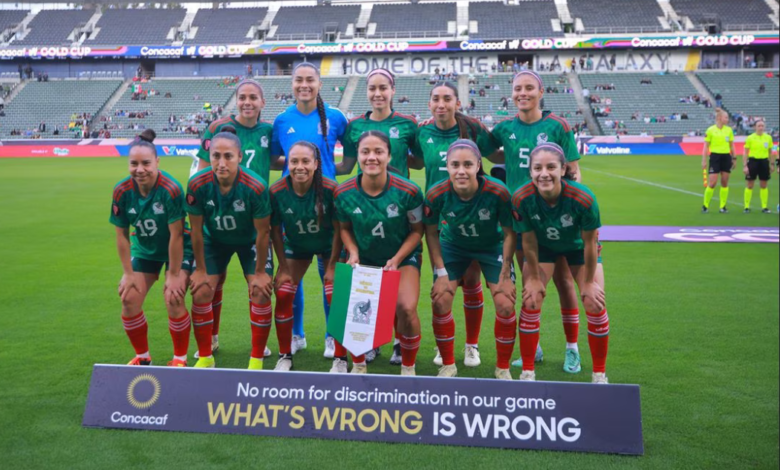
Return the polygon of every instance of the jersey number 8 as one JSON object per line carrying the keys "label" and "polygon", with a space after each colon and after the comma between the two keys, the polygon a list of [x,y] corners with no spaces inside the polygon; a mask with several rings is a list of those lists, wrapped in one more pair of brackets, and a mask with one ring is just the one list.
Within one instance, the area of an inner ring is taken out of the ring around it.
{"label": "jersey number 8", "polygon": [[551,240],[560,240],[560,234],[558,230],[554,227],[548,227],[546,233],[548,239]]}

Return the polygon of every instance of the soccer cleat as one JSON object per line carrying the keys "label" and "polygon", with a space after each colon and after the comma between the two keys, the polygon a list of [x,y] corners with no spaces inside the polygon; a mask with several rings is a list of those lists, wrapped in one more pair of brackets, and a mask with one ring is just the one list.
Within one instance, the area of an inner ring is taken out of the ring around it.
{"label": "soccer cleat", "polygon": [[364,363],[353,363],[352,369],[350,373],[353,374],[367,374],[367,366],[366,362],[362,362]]}
{"label": "soccer cleat", "polygon": [[170,367],[187,367],[187,362],[182,360],[176,359],[175,358],[171,361],[169,361],[167,365]]}
{"label": "soccer cleat", "polygon": [[464,365],[467,367],[478,367],[481,363],[480,354],[478,348],[470,345],[465,347],[464,352],[465,350]]}
{"label": "soccer cleat", "polygon": [[437,377],[457,377],[457,368],[455,364],[451,365],[444,365],[440,367],[438,372]]}
{"label": "soccer cleat", "polygon": [[702,206],[702,208],[701,213],[704,214],[708,214],[709,212],[708,208],[706,206]]}
{"label": "soccer cleat", "polygon": [[348,366],[347,362],[345,358],[334,358],[332,366],[329,373],[335,373],[344,374],[348,373]]}
{"label": "soccer cleat", "polygon": [[293,335],[291,343],[291,354],[294,355],[300,350],[306,349],[307,345],[306,338],[298,335]]}
{"label": "soccer cleat", "polygon": [[443,360],[439,350],[438,347],[435,348],[436,354],[433,360],[434,365],[439,366],[439,367],[443,366]]}
{"label": "soccer cleat", "polygon": [[135,357],[126,365],[141,366],[148,366],[152,365],[152,361],[151,357],[147,358]]}
{"label": "soccer cleat", "polygon": [[749,214],[751,211],[751,209],[749,208],[745,208],[743,211],[744,214]]}
{"label": "soccer cleat", "polygon": [[607,384],[609,383],[607,377],[605,373],[599,373],[595,372],[593,373],[592,374],[592,383],[597,384]]}
{"label": "soccer cleat", "polygon": [[323,355],[323,357],[330,359],[335,357],[335,338],[328,336],[325,342],[325,349]]}
{"label": "soccer cleat", "polygon": [[248,370],[262,370],[263,368],[263,358],[258,358],[250,357],[249,365],[248,366]]}
{"label": "soccer cleat", "polygon": [[720,207],[719,213],[724,214],[728,213],[729,212],[727,208],[725,207],[721,208]]}
{"label": "soccer cleat", "polygon": [[762,213],[767,214],[772,214],[772,211],[770,209],[766,208],[764,208],[763,210],[762,208]]}
{"label": "soccer cleat", "polygon": [[494,374],[496,379],[503,380],[513,380],[513,379],[509,370],[510,369],[502,369],[497,367],[495,370]]}
{"label": "soccer cleat", "polygon": [[389,361],[390,366],[391,365],[401,365],[402,363],[402,358],[400,344],[395,344],[393,347],[393,353]]}
{"label": "soccer cleat", "polygon": [[[218,335],[212,335],[212,339],[211,344],[212,354],[214,354],[219,348],[219,342]],[[195,360],[200,358],[199,352],[197,350],[194,355]]]}
{"label": "soccer cleat", "polygon": [[213,356],[208,356],[210,357],[203,357],[199,358],[195,365],[192,367],[197,368],[214,368],[215,366],[215,360]]}
{"label": "soccer cleat", "polygon": [[581,370],[581,364],[579,352],[573,349],[566,349],[564,363],[563,368],[564,372],[571,373],[579,373]]}
{"label": "soccer cleat", "polygon": [[535,372],[536,371],[528,370],[524,370],[521,374],[519,378],[520,381],[536,381]]}
{"label": "soccer cleat", "polygon": [[542,363],[544,358],[544,356],[542,348],[540,344],[538,344],[535,356],[534,362],[537,363]]}
{"label": "soccer cleat", "polygon": [[280,354],[277,362],[275,368],[274,366],[274,371],[288,371],[292,370],[293,366],[293,359],[291,354]]}
{"label": "soccer cleat", "polygon": [[266,345],[264,352],[264,357],[270,357],[272,355],[272,351]]}
{"label": "soccer cleat", "polygon": [[416,376],[415,366],[406,366],[402,365],[401,368],[401,376]]}
{"label": "soccer cleat", "polygon": [[366,359],[366,363],[370,363],[374,361],[377,357],[381,355],[381,351],[380,348],[376,348],[371,350],[365,354]]}

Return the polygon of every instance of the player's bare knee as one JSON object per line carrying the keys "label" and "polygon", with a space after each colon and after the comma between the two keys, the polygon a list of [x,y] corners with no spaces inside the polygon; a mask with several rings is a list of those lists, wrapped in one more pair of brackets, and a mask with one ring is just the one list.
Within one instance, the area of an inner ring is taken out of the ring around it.
{"label": "player's bare knee", "polygon": [[432,302],[432,306],[434,313],[438,314],[442,314],[448,312],[452,307],[452,296],[447,294],[441,297],[437,300]]}
{"label": "player's bare knee", "polygon": [[503,318],[507,318],[511,316],[514,311],[514,306],[510,299],[502,294],[497,295],[494,300],[497,315]]}

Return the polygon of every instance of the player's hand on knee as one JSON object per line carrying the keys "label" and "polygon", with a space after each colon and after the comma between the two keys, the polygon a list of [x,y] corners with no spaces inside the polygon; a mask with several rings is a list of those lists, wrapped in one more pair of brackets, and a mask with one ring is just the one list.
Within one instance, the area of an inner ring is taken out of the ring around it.
{"label": "player's hand on knee", "polygon": [[193,296],[197,293],[204,288],[209,291],[213,290],[214,286],[211,286],[209,282],[208,275],[204,270],[197,270],[192,274],[190,282],[190,288]]}
{"label": "player's hand on knee", "polygon": [[250,291],[253,296],[257,296],[269,298],[272,296],[273,290],[273,283],[271,278],[266,272],[262,272],[255,274],[250,282]]}
{"label": "player's hand on knee", "polygon": [[287,268],[280,265],[279,269],[277,270],[277,274],[274,280],[274,290],[278,291],[285,283],[292,285],[292,276]]}
{"label": "player's hand on knee", "polygon": [[581,287],[581,297],[587,312],[601,312],[605,307],[606,303],[604,290],[601,286],[594,282]]}
{"label": "player's hand on knee", "polygon": [[517,300],[517,292],[515,284],[511,280],[507,279],[503,279],[499,282],[496,293],[498,296],[499,294],[503,295],[514,305]]}
{"label": "player's hand on knee", "polygon": [[118,286],[118,294],[123,302],[128,302],[134,294],[141,294],[141,275],[137,273],[133,273],[128,275],[123,275]]}

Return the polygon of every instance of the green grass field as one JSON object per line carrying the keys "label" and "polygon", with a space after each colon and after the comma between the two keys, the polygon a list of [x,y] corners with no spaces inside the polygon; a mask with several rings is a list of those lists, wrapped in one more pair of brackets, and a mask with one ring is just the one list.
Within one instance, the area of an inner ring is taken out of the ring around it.
{"label": "green grass field", "polygon": [[[608,374],[611,382],[641,385],[645,453],[643,457],[466,448],[223,435],[83,429],[81,423],[93,363],[125,364],[133,355],[121,325],[116,286],[122,272],[116,254],[113,228],[108,222],[112,186],[127,173],[124,159],[0,159],[0,362],[0,447],[4,468],[253,468],[370,468],[411,466],[415,468],[494,468],[501,466],[589,468],[619,467],[672,468],[778,467],[778,334],[779,257],[778,244],[605,243],[604,256],[611,328]],[[699,158],[676,156],[640,157],[586,157],[582,165],[585,181],[598,196],[604,225],[683,225],[778,226],[778,214],[741,214],[743,180],[735,174],[730,197],[732,213],[700,215],[702,185]],[[250,346],[245,284],[233,263],[226,288],[217,364],[221,367],[246,368]],[[542,319],[542,343],[547,357],[536,373],[539,380],[590,381],[590,362],[583,315],[581,326],[583,372],[573,377],[561,371],[564,342],[556,295],[551,291]],[[306,279],[306,326],[309,348],[295,356],[296,370],[328,371],[331,363],[321,357],[324,325],[318,279],[312,268]],[[160,285],[151,291],[145,309],[149,322],[151,352],[159,365],[172,355]],[[487,300],[481,340],[483,365],[476,369],[459,368],[461,377],[492,377],[494,358],[492,302]],[[435,375],[430,303],[423,294],[419,307],[424,340],[418,359],[418,375]],[[189,158],[164,158],[160,166],[185,182],[190,162]],[[368,368],[373,373],[398,374],[398,369],[388,365],[389,347],[385,347],[382,356]],[[463,344],[463,318],[458,297],[455,310],[459,346]],[[424,266],[421,291],[428,292],[432,281],[429,266]],[[771,183],[771,207],[777,206],[779,191],[776,177]],[[272,332],[269,346],[276,351],[276,338]],[[760,199],[755,191],[754,210]]]}

